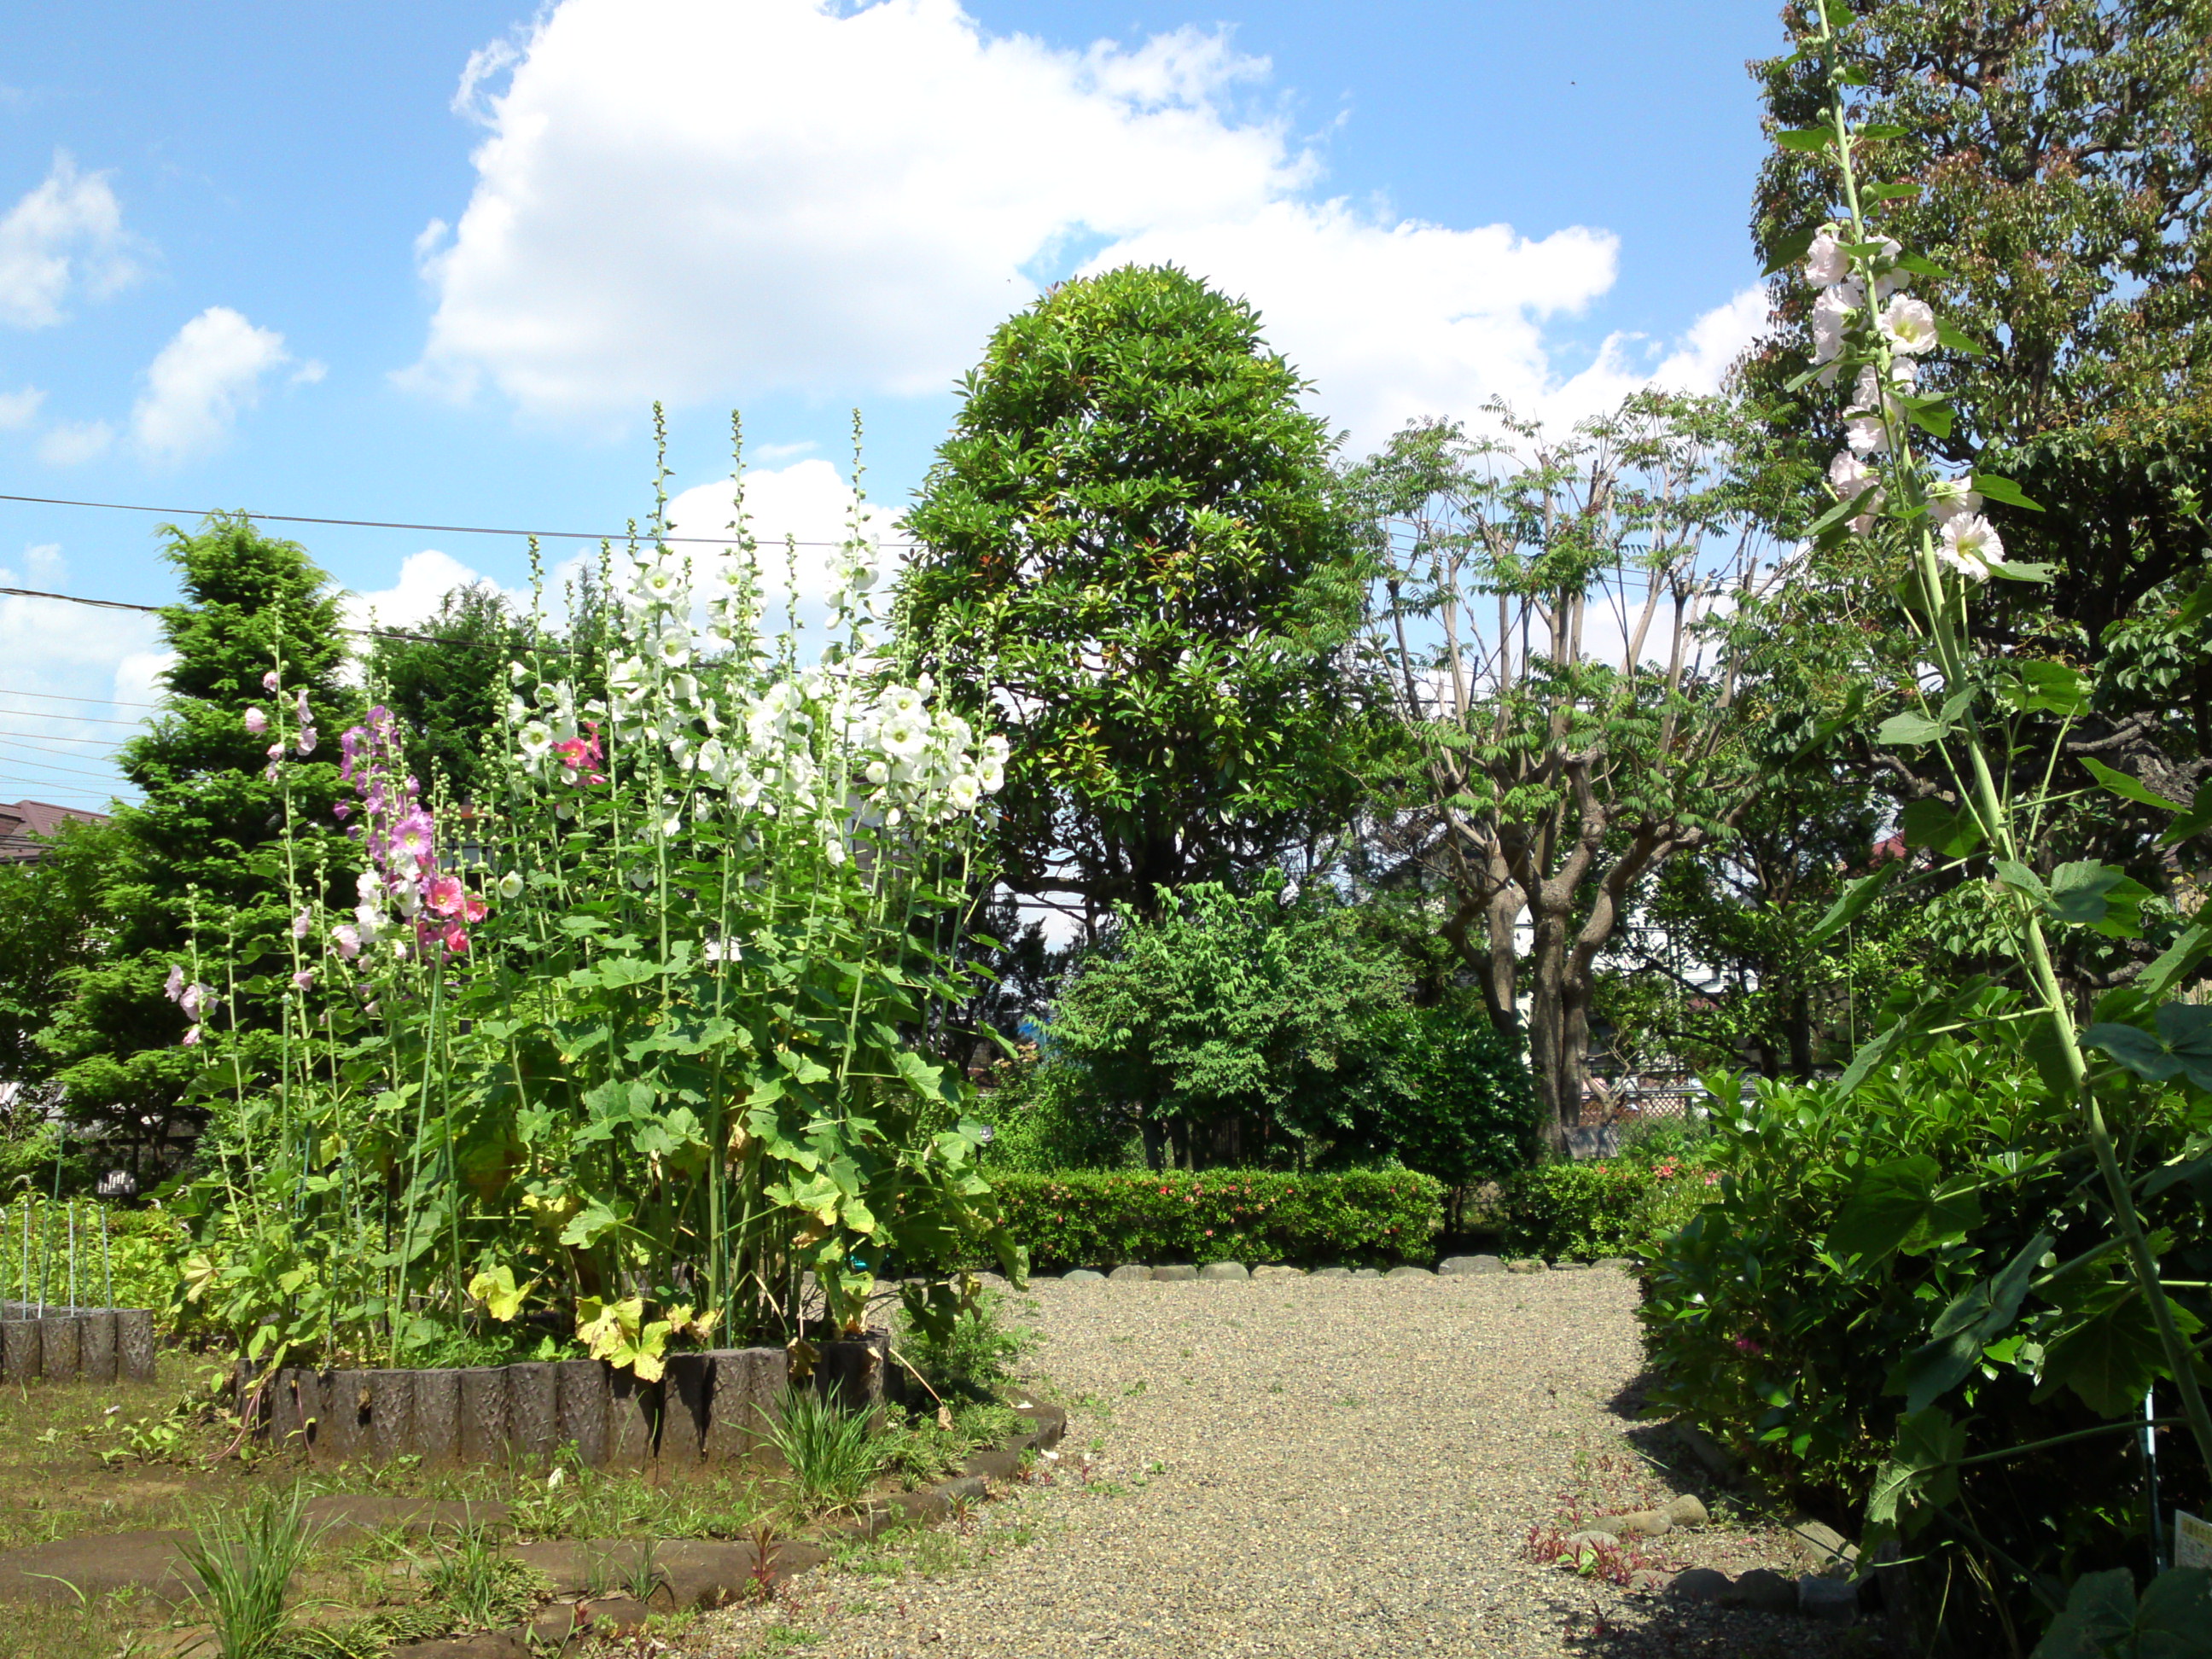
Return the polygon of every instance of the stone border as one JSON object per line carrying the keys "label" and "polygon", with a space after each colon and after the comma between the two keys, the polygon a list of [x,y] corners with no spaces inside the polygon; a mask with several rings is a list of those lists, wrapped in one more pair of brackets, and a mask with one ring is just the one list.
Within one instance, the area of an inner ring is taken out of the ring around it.
{"label": "stone border", "polygon": [[[243,1415],[276,1448],[297,1448],[313,1462],[388,1462],[411,1455],[428,1464],[495,1464],[514,1455],[544,1459],[568,1445],[587,1467],[623,1469],[742,1462],[759,1455],[780,1398],[792,1379],[785,1348],[754,1347],[671,1353],[662,1378],[647,1382],[602,1360],[579,1359],[469,1368],[284,1370],[263,1376],[241,1360],[235,1382]],[[862,1336],[823,1341],[811,1374],[816,1389],[851,1410],[880,1411],[886,1398],[889,1334],[878,1328]]]}
{"label": "stone border", "polygon": [[33,1311],[40,1304],[0,1303],[0,1382],[13,1384],[40,1379],[53,1382],[151,1382],[155,1376],[155,1338],[152,1311],[137,1309],[56,1309],[46,1304],[45,1311]]}
{"label": "stone border", "polygon": [[1588,1262],[1565,1261],[1549,1263],[1540,1259],[1505,1259],[1491,1254],[1446,1257],[1433,1269],[1403,1262],[1388,1268],[1329,1265],[1310,1268],[1267,1263],[1250,1267],[1236,1261],[1218,1261],[1203,1265],[1123,1263],[1103,1272],[1095,1268],[1074,1268],[1062,1274],[1035,1273],[1031,1280],[1057,1279],[1066,1283],[1127,1282],[1239,1281],[1297,1277],[1364,1279],[1397,1279],[1611,1268],[1632,1272],[1636,1264],[1626,1257],[1607,1257]]}

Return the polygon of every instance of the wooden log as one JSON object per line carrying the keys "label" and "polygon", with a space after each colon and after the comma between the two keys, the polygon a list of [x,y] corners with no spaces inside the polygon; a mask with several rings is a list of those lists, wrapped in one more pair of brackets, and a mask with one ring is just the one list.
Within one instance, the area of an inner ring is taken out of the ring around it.
{"label": "wooden log", "polygon": [[79,1376],[80,1353],[80,1328],[76,1317],[70,1315],[50,1315],[38,1321],[41,1330],[41,1375],[49,1382],[76,1381]]}
{"label": "wooden log", "polygon": [[315,1437],[319,1460],[339,1462],[356,1461],[370,1455],[370,1372],[350,1369],[331,1371],[322,1383],[327,1419]]}
{"label": "wooden log", "polygon": [[557,1382],[558,1364],[528,1361],[505,1366],[510,1393],[510,1430],[515,1451],[532,1459],[550,1458],[562,1440]]}
{"label": "wooden log", "polygon": [[116,1380],[118,1370],[118,1315],[112,1310],[94,1310],[78,1315],[80,1331],[80,1376],[88,1382],[111,1382]]}
{"label": "wooden log", "polygon": [[388,1462],[419,1451],[414,1405],[414,1372],[402,1369],[380,1369],[368,1373],[370,1408],[368,1450],[380,1462]]}
{"label": "wooden log", "polygon": [[511,1393],[507,1367],[476,1367],[459,1370],[459,1458],[467,1464],[501,1463],[507,1460],[513,1443],[510,1419]]}
{"label": "wooden log", "polygon": [[605,1467],[633,1472],[648,1468],[655,1457],[660,1427],[663,1393],[661,1382],[640,1380],[633,1371],[606,1366],[605,1384],[608,1393],[608,1413],[605,1441]]}
{"label": "wooden log", "polygon": [[714,1352],[703,1454],[711,1463],[732,1463],[761,1458],[767,1443],[766,1426],[777,1417],[788,1382],[788,1356],[782,1348],[757,1347]]}
{"label": "wooden log", "polygon": [[822,1396],[848,1413],[864,1413],[879,1425],[884,1414],[884,1372],[888,1363],[889,1332],[875,1328],[857,1337],[837,1338],[823,1342],[814,1375],[815,1388]]}
{"label": "wooden log", "polygon": [[41,1376],[42,1339],[40,1324],[33,1319],[13,1319],[0,1322],[0,1382],[12,1384],[27,1382]]}
{"label": "wooden log", "polygon": [[155,1334],[150,1310],[118,1310],[118,1372],[120,1381],[150,1382],[156,1378]]}
{"label": "wooden log", "polygon": [[278,1450],[311,1455],[323,1413],[321,1380],[316,1372],[301,1368],[287,1368],[277,1374],[270,1388],[267,1417],[270,1443]]}
{"label": "wooden log", "polygon": [[607,1432],[611,1407],[606,1364],[596,1358],[557,1362],[556,1367],[559,1421],[558,1436],[562,1443],[574,1446],[579,1461],[589,1468],[604,1467],[607,1455]]}
{"label": "wooden log", "polygon": [[662,1386],[662,1416],[659,1451],[659,1458],[674,1465],[694,1464],[703,1460],[711,1404],[714,1354],[691,1351],[668,1356]]}
{"label": "wooden log", "polygon": [[415,1372],[413,1407],[416,1446],[426,1464],[451,1464],[459,1458],[460,1409],[460,1372],[456,1369],[441,1368]]}

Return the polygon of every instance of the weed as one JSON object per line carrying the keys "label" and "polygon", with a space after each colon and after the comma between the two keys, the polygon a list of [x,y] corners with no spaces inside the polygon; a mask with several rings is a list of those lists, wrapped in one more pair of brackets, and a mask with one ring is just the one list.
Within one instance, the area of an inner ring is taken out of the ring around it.
{"label": "weed", "polygon": [[623,1577],[624,1587],[633,1599],[641,1603],[649,1601],[655,1591],[666,1583],[666,1577],[657,1561],[659,1540],[647,1538],[632,1554]]}
{"label": "weed", "polygon": [[199,1582],[194,1592],[209,1616],[220,1659],[269,1659],[290,1626],[289,1586],[317,1539],[303,1518],[301,1489],[295,1486],[287,1498],[264,1493],[242,1516],[220,1510],[199,1524],[179,1549]]}
{"label": "weed", "polygon": [[459,1532],[451,1544],[441,1546],[422,1575],[430,1594],[451,1613],[453,1622],[463,1629],[491,1629],[519,1620],[538,1601],[538,1576],[505,1555],[483,1526],[473,1526]]}
{"label": "weed", "polygon": [[885,1465],[890,1449],[887,1437],[875,1431],[866,1412],[848,1412],[808,1389],[787,1389],[778,1418],[768,1426],[769,1438],[787,1464],[791,1499],[803,1513],[833,1513],[854,1508]]}

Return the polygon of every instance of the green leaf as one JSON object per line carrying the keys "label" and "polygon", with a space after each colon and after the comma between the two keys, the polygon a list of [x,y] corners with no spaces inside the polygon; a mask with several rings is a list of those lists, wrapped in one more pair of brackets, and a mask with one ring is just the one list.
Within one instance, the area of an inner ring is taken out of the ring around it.
{"label": "green leaf", "polygon": [[1947,724],[1930,720],[1918,714],[1907,712],[1893,715],[1881,725],[1875,734],[1877,741],[1888,745],[1901,746],[1932,742],[1943,737],[1950,728]]}
{"label": "green leaf", "polygon": [[1924,1521],[1926,1506],[1949,1503],[1958,1497],[1957,1461],[1965,1455],[1966,1434],[1939,1407],[1929,1407],[1900,1419],[1891,1457],[1877,1475],[1866,1505],[1869,1520],[1879,1525],[1897,1525],[1906,1530]]}
{"label": "green leaf", "polygon": [[2194,1181],[2212,1170],[2212,1136],[2193,1135],[2177,1156],[2152,1171],[2142,1182],[2145,1196],[2154,1196],[2175,1184]]}
{"label": "green leaf", "polygon": [[2212,780],[2197,788],[2185,813],[2172,825],[2160,838],[2161,848],[2177,845],[2212,828]]}
{"label": "green leaf", "polygon": [[2159,1573],[2142,1596],[2136,1617],[2136,1651],[2141,1659],[2206,1659],[2212,1652],[2212,1575],[2199,1568],[2170,1568]]}
{"label": "green leaf", "polygon": [[2137,1609],[2133,1577],[2130,1569],[2121,1567],[2081,1576],[2072,1587],[2065,1609],[2055,1619],[2032,1655],[2032,1659],[2135,1659],[2134,1635]]}
{"label": "green leaf", "polygon": [[1838,1098],[1848,1097],[1870,1073],[1912,1029],[1912,1016],[1902,1018],[1861,1045],[1833,1086]]}
{"label": "green leaf", "polygon": [[[1923,255],[1908,252],[1895,259],[1896,267],[1928,279],[1939,281],[1948,280],[1950,273]],[[1905,199],[1919,194],[1919,186],[1913,185],[1892,185],[1875,187],[1866,194],[1873,195],[1881,191],[1875,199]]]}
{"label": "green leaf", "polygon": [[2083,1044],[2107,1053],[2132,1072],[2151,1082],[2163,1082],[2182,1075],[2198,1088],[2212,1092],[2212,1005],[2168,1003],[2159,1007],[2154,1018],[2154,1033],[2134,1025],[2101,1023],[2091,1025],[2082,1035]]}
{"label": "green leaf", "polygon": [[2152,1000],[2163,996],[2192,970],[2206,954],[2212,953],[2212,927],[2197,922],[2179,938],[2136,979],[2135,988]]}
{"label": "green leaf", "polygon": [[2041,1260],[2056,1242],[2052,1235],[2040,1232],[2020,1250],[2001,1272],[1976,1284],[1948,1304],[1932,1327],[1931,1340],[1910,1353],[1891,1373],[1886,1391],[1905,1395],[1907,1413],[1921,1411],[1965,1378],[1980,1358],[1983,1350],[2010,1328]]}
{"label": "green leaf", "polygon": [[1836,1258],[1873,1265],[1899,1251],[1916,1254],[1960,1238],[1982,1218],[1979,1203],[1973,1188],[1939,1184],[1942,1171],[1934,1158],[1922,1152],[1873,1164],[1863,1171],[1825,1243],[1826,1250]]}
{"label": "green leaf", "polygon": [[1805,153],[1816,153],[1833,148],[1835,135],[1832,129],[1810,129],[1783,131],[1776,135],[1776,143],[1784,149]]}
{"label": "green leaf", "polygon": [[1984,349],[1945,319],[1939,318],[1937,323],[1938,343],[1944,349],[1966,356],[1976,356],[1984,355]]}
{"label": "green leaf", "polygon": [[1785,234],[1774,244],[1774,257],[1761,274],[1765,276],[1771,276],[1801,261],[1805,256],[1817,232],[1812,228]]}
{"label": "green leaf", "polygon": [[2088,690],[2083,677],[2063,663],[2037,660],[2019,664],[2017,678],[2006,684],[2006,700],[2017,710],[2053,713],[2063,716],[2079,715],[2088,705]]}
{"label": "green leaf", "polygon": [[1996,861],[1994,867],[1999,880],[2007,886],[2040,902],[2047,897],[2048,890],[2040,878],[2029,867],[2015,860],[2002,860]]}
{"label": "green leaf", "polygon": [[1968,856],[1983,839],[1982,830],[1971,811],[1955,809],[1932,796],[1908,803],[1900,818],[1900,830],[1908,846],[1929,848],[1947,860]]}
{"label": "green leaf", "polygon": [[[2098,1286],[2077,1317],[2045,1346],[2043,1369],[2043,1390],[2069,1387],[2093,1411],[2111,1419],[2139,1410],[2143,1394],[2164,1370],[2163,1352],[2154,1318],[2136,1284],[2130,1282]],[[2186,1334],[2197,1322],[2177,1304],[2171,1310]]]}
{"label": "green leaf", "polygon": [[2028,510],[2039,512],[2044,510],[2040,505],[2027,496],[2013,481],[2000,475],[1976,472],[1971,477],[1970,488],[1989,501]]}
{"label": "green leaf", "polygon": [[1844,929],[1863,914],[1904,866],[1902,860],[1886,863],[1873,874],[1854,880],[1806,936],[1805,943],[1818,944]]}
{"label": "green leaf", "polygon": [[2178,813],[2185,810],[2181,803],[2171,801],[2154,792],[2131,776],[2108,766],[2093,757],[2084,757],[2083,764],[2094,777],[2111,793],[2133,802]]}
{"label": "green leaf", "polygon": [[1893,124],[1869,124],[1856,128],[1856,137],[1875,140],[1888,140],[1908,137],[1911,129]]}
{"label": "green leaf", "polygon": [[2122,871],[2089,860],[2076,860],[2059,866],[2051,876],[2045,913],[2064,924],[2090,927],[2114,937],[2130,937],[2139,931],[2136,920],[2140,902],[2150,894]]}

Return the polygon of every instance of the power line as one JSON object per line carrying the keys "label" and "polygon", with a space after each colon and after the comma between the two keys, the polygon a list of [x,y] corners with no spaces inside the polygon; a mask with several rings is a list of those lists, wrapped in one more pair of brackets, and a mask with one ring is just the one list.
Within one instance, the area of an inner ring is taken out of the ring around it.
{"label": "power line", "polygon": [[75,725],[93,724],[122,727],[134,731],[143,727],[143,720],[117,720],[45,710],[23,710],[0,703],[0,717],[27,718],[41,721],[64,722]]}
{"label": "power line", "polygon": [[0,695],[41,700],[100,704],[113,706],[157,708],[161,705],[151,705],[117,699],[106,699],[38,693],[0,688]]}
{"label": "power line", "polygon": [[118,793],[112,790],[100,791],[46,780],[30,779],[0,775],[0,783],[5,783],[15,787],[36,789],[46,793],[76,796],[89,799],[111,799]]}
{"label": "power line", "polygon": [[[635,532],[586,532],[383,521],[247,512],[237,515],[253,520],[347,527],[365,527],[419,532],[623,543],[634,538]],[[214,516],[222,509],[195,509],[0,494],[0,501],[155,514],[183,518],[204,518]],[[740,538],[729,537],[647,536],[641,539],[659,543],[729,546],[740,545]],[[791,544],[805,547],[841,547],[844,542],[793,540]],[[775,538],[770,545],[783,545],[783,538]],[[896,543],[890,545],[914,546],[915,543]]]}
{"label": "power line", "polygon": [[[88,606],[159,615],[169,607],[95,599],[8,586],[0,586],[0,596],[26,597]],[[380,639],[419,642],[477,647],[492,643],[380,629],[357,628],[339,624],[339,631]],[[118,706],[155,708],[160,706],[132,703]],[[0,495],[0,500],[13,499]]]}
{"label": "power line", "polygon": [[[0,740],[9,740],[31,742],[36,746],[54,743],[97,746],[109,750],[117,749],[130,739],[72,736],[66,734],[40,732],[27,732],[0,728]],[[0,709],[0,714],[12,712]]]}
{"label": "power line", "polygon": [[65,766],[38,759],[32,756],[10,752],[0,756],[9,765],[30,770],[57,773],[92,779],[97,781],[106,782],[113,781],[113,775]]}

